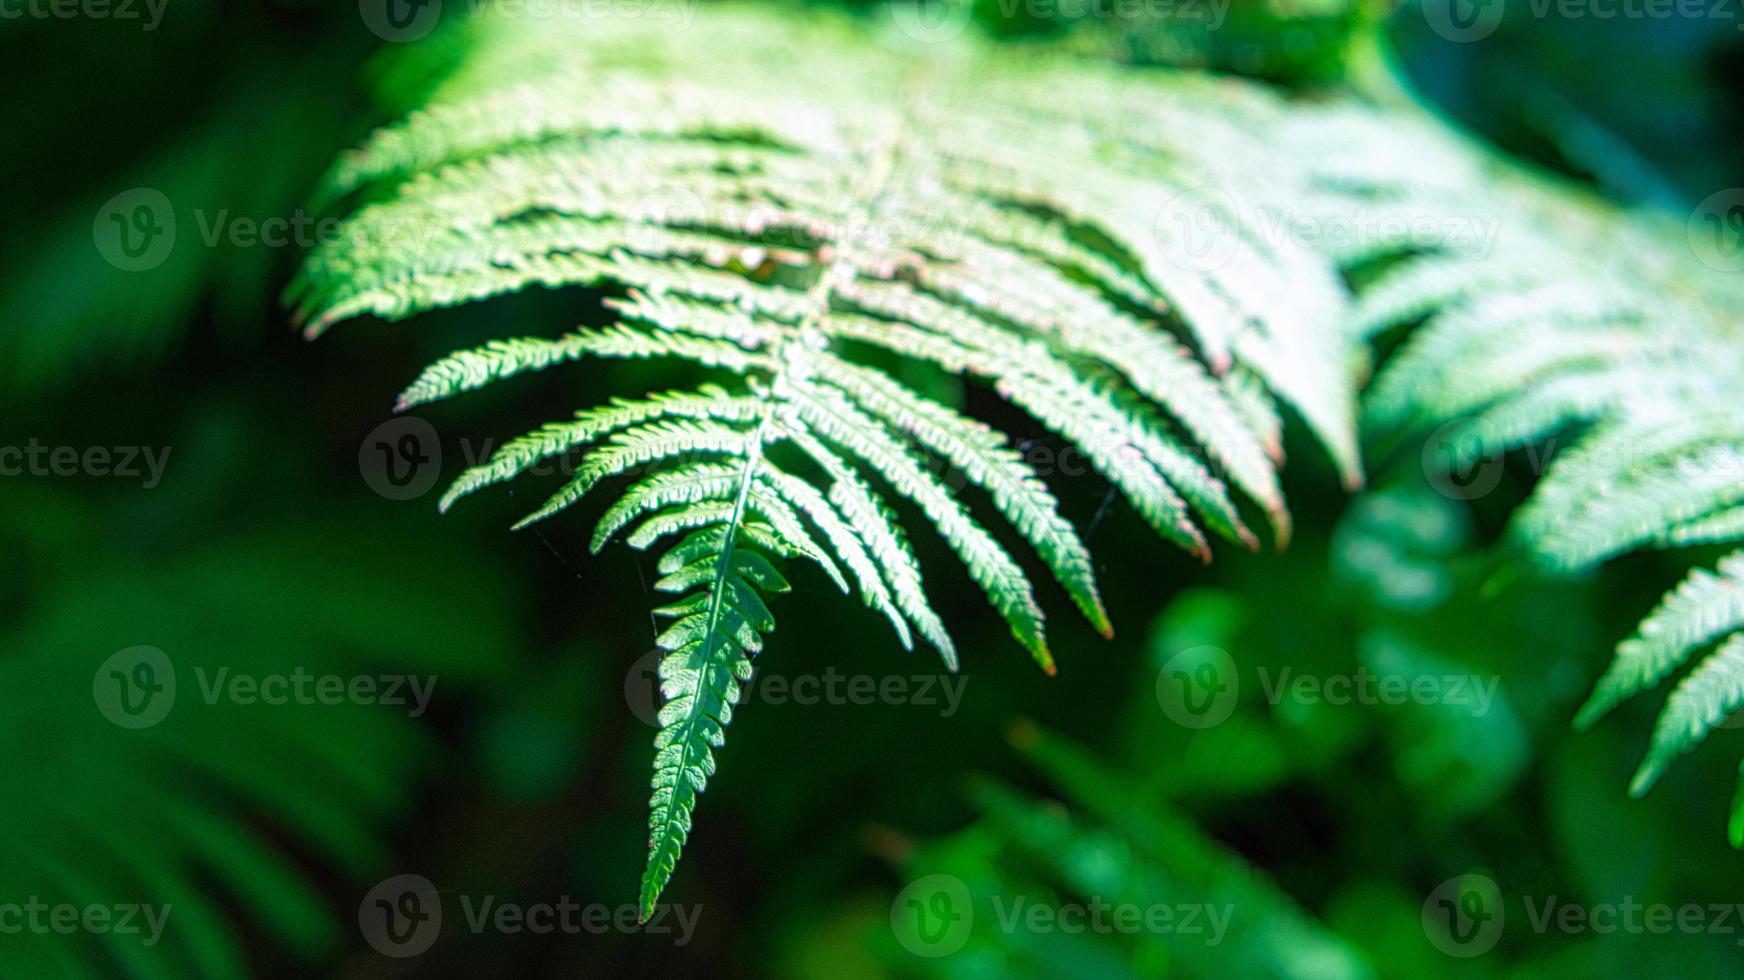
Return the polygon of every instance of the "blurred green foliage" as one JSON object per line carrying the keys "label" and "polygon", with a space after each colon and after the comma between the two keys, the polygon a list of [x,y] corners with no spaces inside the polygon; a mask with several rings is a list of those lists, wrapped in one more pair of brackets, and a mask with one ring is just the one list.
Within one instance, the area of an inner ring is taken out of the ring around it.
{"label": "blurred green foliage", "polygon": [[[162,485],[89,477],[0,477],[0,728],[9,739],[0,901],[170,902],[174,924],[152,948],[118,937],[0,934],[0,972],[8,976],[514,976],[624,971],[741,976],[1722,976],[1737,972],[1736,933],[1602,934],[1533,928],[1526,901],[1733,903],[1739,859],[1707,820],[1733,783],[1721,751],[1691,755],[1649,800],[1621,797],[1652,706],[1627,706],[1632,722],[1572,736],[1566,722],[1609,652],[1676,570],[1653,555],[1634,556],[1581,583],[1553,585],[1503,573],[1498,513],[1437,497],[1410,466],[1353,501],[1310,472],[1289,488],[1303,532],[1288,555],[1234,556],[1208,571],[1160,554],[1089,480],[1061,489],[1071,518],[1091,522],[1118,621],[1158,620],[1107,645],[1062,637],[1064,673],[1050,682],[1006,658],[970,657],[960,710],[916,704],[761,705],[735,728],[733,778],[717,782],[675,900],[704,909],[690,942],[632,934],[531,936],[469,931],[455,906],[437,952],[407,966],[374,952],[356,928],[358,903],[380,878],[415,871],[452,894],[624,904],[638,864],[649,728],[635,714],[635,661],[653,636],[636,565],[628,556],[585,565],[560,541],[500,535],[516,504],[435,520],[431,503],[382,500],[358,477],[358,452],[401,374],[509,317],[595,316],[590,297],[525,296],[438,318],[415,335],[362,331],[339,347],[302,345],[274,305],[301,249],[203,243],[215,221],[293,218],[332,153],[402,106],[365,106],[359,76],[378,43],[351,6],[258,1],[231,6],[178,1],[154,33],[112,19],[0,23],[0,54],[28,95],[9,102],[0,195],[12,220],[0,248],[0,444],[168,448]],[[1737,180],[1741,47],[1729,22],[1576,23],[1517,16],[1485,44],[1449,45],[1405,10],[1389,22],[1419,86],[1500,144],[1626,197],[1686,202]],[[1137,62],[1202,65],[1310,87],[1339,77],[1349,41],[1377,16],[1366,6],[1235,3],[1224,31],[1187,23],[1065,24],[980,0],[981,21],[1018,42],[1048,37]],[[389,706],[206,704],[196,667],[263,673],[433,674],[430,711],[416,720]],[[1194,936],[1001,931],[993,897],[1010,902],[1233,905],[1224,942]],[[117,271],[92,247],[91,216],[116,192],[156,187],[176,207],[183,243],[152,273]],[[1285,669],[1297,677],[1466,676],[1497,682],[1486,710],[1456,703],[1338,704],[1266,693]],[[179,701],[162,723],[136,732],[111,723],[92,690],[108,657],[141,644],[162,650],[179,672]],[[1496,882],[1508,916],[1494,952],[1468,960],[1438,952],[1421,913],[1441,883],[1471,872]],[[902,888],[935,873],[963,881],[977,916],[960,955],[929,961],[901,945]],[[822,638],[803,667],[879,677],[934,668],[794,602],[784,634]],[[1228,718],[1206,729],[1182,726],[1159,701],[1179,654],[1221,649],[1239,678]],[[513,408],[530,422],[571,408],[569,383],[548,383]],[[988,617],[966,616],[971,655],[1001,639]],[[469,411],[501,418],[507,405],[488,396]],[[450,473],[470,447],[445,443]]]}

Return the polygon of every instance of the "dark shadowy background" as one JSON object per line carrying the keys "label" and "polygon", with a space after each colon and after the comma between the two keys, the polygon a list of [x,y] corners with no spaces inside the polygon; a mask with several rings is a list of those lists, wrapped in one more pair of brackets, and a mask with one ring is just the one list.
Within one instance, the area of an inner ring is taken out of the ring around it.
{"label": "dark shadowy background", "polygon": [[[524,502],[498,492],[439,519],[431,492],[402,502],[377,493],[369,438],[417,367],[508,322],[567,325],[599,314],[589,295],[526,295],[395,326],[355,323],[312,345],[293,332],[276,299],[318,228],[302,202],[331,158],[388,117],[360,94],[376,38],[350,3],[168,1],[161,21],[24,16],[0,20],[0,59],[13,79],[0,124],[0,446],[143,448],[165,460],[161,478],[44,473],[0,476],[0,728],[7,736],[0,903],[48,893],[61,854],[97,865],[74,890],[88,901],[173,901],[167,944],[190,942],[181,976],[220,969],[283,977],[630,975],[814,976],[1244,974],[1250,967],[1105,936],[929,961],[905,953],[890,929],[891,901],[914,876],[939,871],[1021,892],[1095,892],[1095,867],[1153,862],[1169,901],[1213,901],[1243,858],[1268,885],[1241,896],[1292,950],[1330,949],[1380,976],[1735,975],[1738,935],[1574,935],[1511,924],[1493,955],[1467,961],[1436,952],[1418,920],[1425,896],[1451,875],[1481,869],[1512,892],[1580,901],[1735,902],[1740,862],[1715,819],[1731,790],[1737,732],[1720,732],[1641,802],[1623,794],[1652,710],[1636,703],[1591,734],[1572,736],[1567,721],[1610,651],[1684,567],[1651,554],[1617,561],[1592,581],[1483,589],[1505,558],[1488,550],[1529,476],[1511,472],[1501,492],[1472,505],[1434,492],[1410,447],[1375,447],[1370,493],[1343,496],[1313,445],[1293,444],[1287,481],[1300,533],[1286,556],[1227,553],[1209,570],[1159,546],[1091,476],[1055,480],[1069,518],[1089,527],[1120,636],[1107,644],[1059,619],[1057,679],[1040,677],[945,561],[936,594],[964,652],[964,699],[949,718],[943,705],[750,703],[738,716],[667,901],[702,908],[694,936],[473,934],[453,900],[435,950],[405,961],[380,956],[359,933],[356,910],[376,881],[409,872],[474,901],[630,904],[643,859],[649,758],[647,562],[625,548],[587,557],[579,520],[509,535]],[[1562,20],[1514,3],[1496,34],[1471,45],[1441,39],[1409,8],[1388,26],[1416,84],[1466,125],[1521,155],[1631,201],[1684,209],[1744,174],[1744,37],[1736,20]],[[1367,670],[1498,677],[1500,698],[1481,716],[1440,706],[1269,705],[1253,683],[1226,724],[1194,732],[1159,710],[1158,669],[1198,645],[1227,650],[1250,682],[1260,667],[1325,677]],[[1238,0],[1221,34],[1145,19],[1085,44],[1136,63],[1185,62],[1256,75],[1304,93],[1335,82],[1345,42],[1380,12],[1332,3],[1287,12]],[[779,674],[936,677],[937,663],[900,651],[871,617],[802,577],[762,669]],[[565,412],[611,384],[610,369],[587,365],[488,392],[425,416],[441,434],[440,473],[452,477],[483,445]],[[197,680],[225,667],[247,672],[435,677],[427,714],[381,705],[206,704]],[[93,676],[111,655],[142,645],[163,651],[181,685],[169,716],[139,732],[113,725],[93,703]],[[149,272],[119,271],[94,246],[93,220],[108,199],[137,187],[162,192],[178,217],[174,250]],[[1059,17],[1006,16],[997,0],[977,9],[984,27],[1021,44],[1083,30]],[[1128,853],[1113,805],[1181,817],[1156,854]],[[72,936],[105,972],[149,972],[118,937]],[[279,218],[288,240],[247,244]],[[54,966],[61,954],[24,951],[13,961]],[[0,934],[0,958],[36,939]],[[1050,837],[1068,811],[1078,831]]]}

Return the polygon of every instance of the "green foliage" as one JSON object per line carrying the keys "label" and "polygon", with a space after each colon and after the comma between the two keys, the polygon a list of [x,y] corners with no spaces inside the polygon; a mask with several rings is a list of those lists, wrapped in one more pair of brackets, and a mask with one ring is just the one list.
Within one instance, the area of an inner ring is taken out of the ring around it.
{"label": "green foliage", "polygon": [[[970,828],[914,847],[901,864],[910,877],[946,875],[966,883],[974,928],[959,950],[937,960],[895,959],[904,972],[938,977],[1201,976],[1365,978],[1374,975],[1357,951],[1301,908],[1293,898],[1232,850],[1210,837],[1188,817],[1164,804],[1132,807],[1129,790],[1133,777],[1058,736],[1020,723],[1013,740],[1047,776],[1070,806],[1029,796],[992,781],[976,781],[969,794],[982,815]],[[1115,906],[1193,908],[1175,913],[1179,929],[1158,931],[1085,928],[1042,931],[1006,926],[1014,914],[1020,923],[1025,903],[1055,905],[1087,900]]]}
{"label": "green foliage", "polygon": [[[1243,945],[1204,949],[1169,937],[977,934],[960,957],[885,962],[885,972],[1045,976],[1374,972],[1405,977],[1719,975],[1736,966],[1731,936],[1535,933],[1518,916],[1487,958],[1455,961],[1429,947],[1418,914],[1424,893],[1448,876],[1486,870],[1510,894],[1730,903],[1736,864],[1686,822],[1731,786],[1738,657],[1741,504],[1730,501],[1738,279],[1689,263],[1682,211],[1738,168],[1711,134],[1726,121],[1724,21],[1622,22],[1607,48],[1584,21],[1509,16],[1485,44],[1436,44],[1421,64],[1481,131],[1592,177],[1612,196],[1676,203],[1677,223],[1625,213],[1516,168],[1408,106],[1381,111],[1332,90],[1280,94],[1239,83],[1075,65],[1057,54],[1238,72],[1298,86],[1355,80],[1372,5],[1237,0],[1214,30],[1186,3],[1155,20],[1118,3],[1028,26],[1012,18],[1047,6],[975,0],[981,25],[1058,45],[909,44],[889,7],[865,11],[885,31],[721,10],[669,39],[664,24],[464,23],[493,4],[446,5],[446,29],[392,50],[370,73],[376,120],[434,113],[389,173],[355,172],[330,192],[364,236],[324,246],[312,324],[344,297],[400,314],[518,291],[338,346],[296,346],[265,293],[302,248],[235,244],[227,229],[300,216],[294,199],[361,121],[347,96],[371,34],[352,5],[194,3],[143,35],[120,14],[0,23],[0,53],[23,79],[8,121],[9,282],[0,288],[0,390],[13,445],[175,444],[162,488],[33,473],[0,478],[0,729],[11,738],[0,899],[174,905],[157,946],[106,933],[0,936],[0,976],[346,974],[383,968],[352,929],[358,891],[391,868],[478,895],[604,897],[629,863],[651,857],[650,891],[667,876],[774,606],[790,636],[825,646],[831,667],[881,675],[889,634],[840,624],[817,586],[855,588],[907,648],[917,634],[949,663],[984,664],[977,625],[944,621],[976,579],[932,557],[992,542],[1021,571],[995,587],[1032,642],[1058,599],[1028,583],[1043,566],[1094,625],[1122,620],[1188,584],[1143,649],[1086,659],[1088,632],[1052,633],[1063,676],[982,670],[948,716],[901,704],[828,711],[768,703],[734,735],[743,765],[714,791],[731,850],[691,858],[689,888],[708,907],[697,945],[664,953],[645,935],[546,945],[448,927],[439,955],[458,972],[489,974],[506,961],[567,975],[706,961],[720,974],[781,975],[783,950],[810,947],[807,976],[873,974],[891,903],[856,840],[863,815],[910,829],[960,825],[957,775],[986,768],[970,830],[922,845],[905,866],[1039,899],[1240,902]],[[628,821],[650,730],[618,707],[612,647],[642,642],[641,586],[626,556],[567,575],[569,534],[481,550],[476,508],[433,527],[361,487],[351,456],[370,419],[355,399],[457,345],[403,393],[405,409],[489,386],[446,412],[560,419],[459,481],[447,501],[551,463],[605,491],[593,542],[661,543],[670,704],[657,755],[653,855]],[[1146,519],[1189,548],[1287,525],[1275,486],[1287,408],[1341,434],[1346,364],[1347,283],[1361,299],[1363,338],[1402,355],[1380,375],[1369,449],[1397,437],[1415,484],[1423,430],[1464,476],[1555,462],[1501,552],[1559,574],[1498,577],[1482,543],[1515,481],[1472,508],[1400,485],[1347,502],[1333,483],[1290,474],[1296,548],[1182,578],[1122,506],[1089,514],[1102,482],[1042,479],[1024,449],[1045,427],[1099,458]],[[304,667],[353,676],[379,667],[441,674],[437,718],[361,708],[203,704],[191,667],[255,674]],[[1256,668],[1319,679],[1359,669],[1415,678],[1470,671],[1502,682],[1483,715],[1449,704],[1262,703]],[[118,729],[93,706],[93,670],[108,652],[160,645],[182,671],[182,706],[150,729]],[[1230,652],[1245,684],[1226,722],[1190,732],[1159,712],[1153,683],[1177,651],[1204,643]],[[180,237],[161,265],[131,273],[105,261],[92,212],[139,185],[165,195]],[[1609,710],[1671,677],[1675,683],[1638,788],[1698,740],[1713,741],[1648,800],[1618,805],[1645,724],[1595,725]],[[846,428],[757,431],[802,380],[860,412]],[[841,259],[866,289],[912,290],[918,311],[871,315],[824,277]],[[1013,741],[1045,774],[1008,771],[996,740],[1011,712],[1035,714],[1096,752],[1022,725]],[[1648,613],[1577,715],[1595,652]],[[1618,555],[1688,544],[1702,549],[1681,586],[1680,554],[1647,554],[1571,580]],[[820,306],[831,330],[820,355],[771,363],[826,330],[803,319]],[[873,939],[832,929],[858,901],[872,908]],[[1426,219],[1432,241],[1363,237]],[[548,651],[543,661],[501,669],[514,648]],[[1448,66],[1477,58],[1494,70],[1465,78]],[[1744,845],[1744,779],[1730,831]],[[332,357],[363,375],[330,384]]]}
{"label": "green foliage", "polygon": [[[20,237],[17,248],[0,251],[15,273],[0,288],[0,397],[16,403],[68,386],[72,379],[113,376],[161,362],[188,344],[186,336],[209,306],[215,315],[205,344],[223,349],[252,349],[261,343],[272,308],[270,297],[292,259],[290,247],[271,247],[257,238],[262,223],[296,220],[298,196],[321,165],[307,145],[341,138],[333,107],[339,82],[293,66],[296,60],[253,39],[213,33],[209,38],[178,38],[185,59],[195,58],[221,44],[232,50],[234,63],[215,67],[203,86],[216,94],[212,103],[181,107],[166,139],[162,120],[139,137],[123,138],[118,122],[98,117],[117,110],[107,105],[76,113],[117,144],[101,158],[110,169],[98,187],[58,206],[33,235]],[[120,269],[93,244],[93,217],[102,222],[111,203],[156,200],[152,210],[170,245],[144,269]],[[53,121],[59,127],[72,109],[63,105]],[[25,159],[25,165],[43,168],[56,161]],[[236,240],[238,228],[256,237]]]}
{"label": "green foliage", "polygon": [[[480,19],[464,23],[464,58],[443,46],[383,75],[401,88],[447,71],[422,109],[340,160],[323,198],[361,202],[340,235],[313,254],[288,295],[311,335],[363,313],[392,320],[536,286],[605,288],[616,323],[561,336],[495,340],[434,362],[399,398],[404,410],[578,358],[671,359],[708,369],[720,383],[613,400],[512,441],[455,480],[442,505],[585,447],[573,478],[518,527],[559,514],[604,481],[630,481],[596,526],[594,551],[622,531],[636,549],[677,537],[660,561],[660,589],[683,597],[657,612],[675,621],[660,638],[662,691],[644,915],[668,881],[737,698],[773,621],[759,593],[787,588],[768,558],[805,558],[890,621],[904,647],[919,632],[954,670],[958,656],[927,596],[893,495],[925,516],[1038,664],[1053,673],[1042,608],[1025,569],[938,472],[959,472],[1028,544],[1093,627],[1111,633],[1086,544],[1008,435],[899,379],[889,365],[980,383],[1080,449],[1161,536],[1206,559],[1211,536],[1258,546],[1224,480],[1265,513],[1280,544],[1290,528],[1278,481],[1278,398],[1295,409],[1326,445],[1349,484],[1358,481],[1342,292],[1329,265],[1299,246],[1267,240],[1252,209],[1226,206],[1236,192],[1261,202],[1280,194],[1254,133],[1278,124],[1287,109],[1265,93],[1201,79],[1123,74],[1056,56],[999,57],[971,44],[939,46],[870,35],[846,21],[793,18],[725,6],[685,33],[643,20],[586,23],[585,31]],[[1209,216],[1223,252],[1208,260],[1190,234]]]}
{"label": "green foliage", "polygon": [[[1328,207],[1350,209],[1373,225],[1427,219],[1447,231],[1434,239],[1352,251],[1345,263],[1361,281],[1357,313],[1362,331],[1373,337],[1412,327],[1367,394],[1367,421],[1375,431],[1438,427],[1422,458],[1426,466],[1447,466],[1470,482],[1455,493],[1481,497],[1500,479],[1501,453],[1520,448],[1544,476],[1512,522],[1512,543],[1548,572],[1577,574],[1633,549],[1736,543],[1744,538],[1744,424],[1724,407],[1744,380],[1744,349],[1738,345],[1738,311],[1744,308],[1744,280],[1727,271],[1697,213],[1686,227],[1656,213],[1623,211],[1506,164],[1428,121],[1347,119],[1343,132],[1356,138],[1355,153],[1319,159],[1315,181],[1337,189]],[[1631,790],[1638,795],[1652,786],[1668,764],[1744,704],[1735,577],[1740,557],[1734,552],[1716,576],[1699,571],[1641,625],[1639,638],[1627,640],[1576,723],[1585,728],[1626,698],[1657,683],[1715,640],[1726,641],[1673,692]]]}
{"label": "green foliage", "polygon": [[[896,977],[1301,976],[1495,977],[1611,975],[1626,971],[1709,976],[1735,953],[1731,936],[1530,934],[1530,909],[1573,893],[1591,901],[1683,902],[1695,895],[1729,895],[1731,870],[1700,835],[1665,836],[1647,830],[1682,810],[1673,799],[1620,807],[1606,781],[1618,738],[1610,732],[1575,735],[1564,723],[1574,693],[1557,676],[1578,676],[1591,640],[1578,625],[1595,618],[1594,590],[1554,580],[1528,581],[1486,600],[1475,594],[1490,562],[1469,552],[1472,524],[1462,505],[1411,481],[1363,495],[1337,524],[1331,547],[1334,583],[1308,537],[1287,557],[1225,564],[1226,588],[1188,590],[1172,601],[1150,631],[1148,656],[1120,666],[1122,696],[1100,713],[1056,712],[1063,735],[1020,721],[1008,738],[1028,767],[971,785],[972,819],[950,832],[873,838],[910,883],[951,875],[965,885],[974,927],[956,953],[925,960],[887,938],[901,902],[861,914],[864,931]],[[1468,873],[1490,878],[1504,896],[1508,924],[1497,946],[1469,959],[1449,956],[1424,918],[1425,900],[1445,881]],[[1188,729],[1160,709],[1152,682],[1187,652],[1208,645],[1230,652],[1240,692],[1226,721]],[[1045,918],[1033,928],[1010,910],[1018,902],[1052,909],[1200,904],[1229,913],[1226,938],[1146,928],[1066,931]],[[1266,686],[1283,669],[1317,680],[1359,671],[1405,680],[1457,676],[1488,684],[1493,701],[1462,696],[1344,704]]]}
{"label": "green foliage", "polygon": [[[1095,18],[1079,24],[1064,16],[1058,18],[1076,30],[1065,41],[1090,53],[1136,64],[1204,68],[1291,85],[1332,85],[1342,80],[1351,70],[1350,50],[1378,26],[1384,15],[1383,5],[1365,0],[1315,0],[1285,3],[1275,0],[1233,0],[1221,5],[1205,2],[1158,6],[1139,15]],[[983,5],[1004,9],[1012,6],[1012,0],[986,0]]]}
{"label": "green foliage", "polygon": [[[400,707],[352,704],[242,702],[209,693],[236,676],[355,675],[361,668],[438,677],[448,696],[501,671],[508,659],[507,620],[495,590],[441,586],[362,599],[403,560],[437,565],[458,560],[457,551],[339,521],[309,520],[236,536],[126,569],[93,571],[89,560],[130,535],[124,515],[98,521],[74,507],[71,494],[16,492],[0,521],[0,541],[41,590],[25,616],[0,628],[9,655],[0,662],[0,678],[17,696],[0,719],[0,732],[16,750],[0,778],[8,803],[0,822],[9,845],[0,861],[0,889],[17,899],[111,908],[139,904],[151,910],[133,919],[138,933],[100,930],[94,942],[76,946],[55,930],[17,929],[0,944],[0,972],[8,976],[111,977],[243,976],[250,972],[249,936],[260,935],[306,964],[350,945],[348,914],[334,908],[320,881],[336,870],[352,881],[380,873],[390,860],[385,831],[412,810],[415,787],[438,757],[432,737]],[[103,695],[110,683],[104,655],[145,643],[161,649],[172,672],[167,714],[143,728],[121,728]],[[354,550],[344,563],[334,562],[329,541],[348,541]],[[91,610],[91,595],[103,596],[100,616]],[[442,616],[462,609],[458,627]]]}

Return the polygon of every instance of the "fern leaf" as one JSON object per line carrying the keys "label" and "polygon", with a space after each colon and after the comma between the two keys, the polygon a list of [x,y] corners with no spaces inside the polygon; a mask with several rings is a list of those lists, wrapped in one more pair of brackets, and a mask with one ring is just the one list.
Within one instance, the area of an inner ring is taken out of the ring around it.
{"label": "fern leaf", "polygon": [[1744,706],[1744,633],[1732,637],[1694,669],[1672,693],[1656,725],[1648,754],[1632,779],[1630,789],[1631,795],[1640,796],[1649,790],[1675,758],[1693,747],[1730,715]]}
{"label": "fern leaf", "polygon": [[[1450,461],[1460,465],[1524,446],[1551,463],[1510,525],[1514,541],[1551,573],[1578,572],[1640,547],[1732,542],[1744,533],[1744,431],[1735,412],[1723,411],[1744,381],[1744,355],[1737,342],[1737,310],[1744,306],[1744,283],[1689,256],[1683,221],[1611,207],[1582,192],[1490,158],[1418,112],[1367,113],[1340,106],[1327,110],[1348,150],[1312,156],[1320,190],[1308,200],[1337,214],[1353,208],[1365,222],[1441,222],[1447,213],[1473,216],[1492,225],[1487,238],[1360,248],[1345,258],[1351,272],[1362,266],[1356,330],[1365,337],[1406,326],[1410,332],[1378,376],[1367,397],[1366,419],[1397,430],[1440,427],[1456,447]],[[1736,554],[1716,574],[1694,571],[1617,649],[1615,659],[1574,721],[1584,729],[1624,700],[1664,680],[1710,642],[1720,645],[1674,689],[1631,790],[1644,793],[1676,757],[1701,740],[1738,699],[1741,611]],[[1332,128],[1311,113],[1290,119],[1304,140],[1322,139]],[[1408,159],[1427,162],[1419,167],[1388,166]]]}
{"label": "fern leaf", "polygon": [[795,507],[823,532],[833,551],[840,555],[859,583],[862,596],[867,605],[889,619],[904,649],[912,649],[912,639],[907,622],[894,604],[877,564],[867,552],[862,537],[829,500],[807,481],[767,465],[761,478],[769,482],[773,490]]}
{"label": "fern leaf", "polygon": [[1717,574],[1698,569],[1664,599],[1640,625],[1637,636],[1620,644],[1613,663],[1575,718],[1575,727],[1585,730],[1624,700],[1657,684],[1705,643],[1744,626],[1744,552],[1737,552],[1720,562]]}
{"label": "fern leaf", "polygon": [[832,480],[828,493],[829,498],[866,544],[884,572],[895,602],[909,622],[938,652],[947,668],[953,672],[958,669],[958,659],[954,644],[924,594],[920,569],[905,534],[887,506],[838,455],[807,433],[786,430],[786,435],[826,472]]}
{"label": "fern leaf", "polygon": [[1019,456],[991,429],[920,396],[881,373],[833,359],[824,366],[828,380],[865,410],[897,431],[903,432],[965,473],[969,481],[987,490],[1003,515],[1029,541],[1093,626],[1105,636],[1112,636],[1112,627],[1101,601],[1089,552],[1075,530],[1058,513],[1056,501]]}
{"label": "fern leaf", "polygon": [[921,507],[965,564],[967,570],[1011,628],[1012,634],[1049,674],[1055,670],[1045,639],[1043,614],[1024,573],[1007,552],[934,477],[913,459],[880,423],[848,402],[838,391],[811,388],[797,393],[792,405],[804,426],[856,457],[888,480],[901,494]]}
{"label": "fern leaf", "polygon": [[[577,26],[490,17],[456,19],[432,49],[400,51],[383,76],[428,93],[423,105],[335,163],[319,199],[355,209],[340,232],[314,250],[285,297],[311,336],[360,315],[392,320],[532,289],[598,289],[615,322],[562,334],[490,341],[436,360],[400,396],[404,410],[578,361],[650,358],[727,377],[720,385],[620,396],[510,441],[453,481],[440,507],[573,453],[574,476],[516,527],[551,518],[611,491],[589,544],[662,545],[659,587],[682,595],[664,607],[663,695],[644,912],[669,881],[741,685],[773,620],[758,592],[786,588],[768,558],[805,558],[888,620],[905,648],[917,633],[955,670],[957,651],[922,587],[921,569],[894,505],[908,503],[947,544],[1022,646],[1051,674],[1042,601],[1003,536],[1023,540],[1096,630],[1112,633],[1088,549],[1034,464],[1011,447],[1024,439],[921,396],[888,373],[891,357],[981,384],[1075,446],[1163,538],[1208,559],[1210,534],[1256,547],[1240,503],[1256,504],[1283,543],[1290,525],[1279,481],[1282,404],[1299,413],[1351,483],[1358,477],[1346,294],[1332,261],[1265,233],[1264,214],[1290,195],[1264,163],[1289,112],[1263,91],[1186,76],[1114,72],[1059,53],[1018,57],[965,39],[952,50],[869,37],[847,17],[804,17],[722,3],[694,31],[670,32],[644,18],[605,18]],[[988,528],[932,469],[935,459],[961,470],[1003,521]],[[1205,263],[1180,216],[1214,215],[1227,261]],[[790,62],[772,70],[775,39]]]}

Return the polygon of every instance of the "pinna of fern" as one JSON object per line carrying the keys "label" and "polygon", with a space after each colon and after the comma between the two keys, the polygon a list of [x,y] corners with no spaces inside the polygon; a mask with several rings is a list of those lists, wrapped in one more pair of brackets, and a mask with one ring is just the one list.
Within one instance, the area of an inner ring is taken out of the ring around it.
{"label": "pinna of fern", "polygon": [[[1744,345],[1739,345],[1744,279],[1705,263],[1691,245],[1702,224],[1625,211],[1478,153],[1436,124],[1395,113],[1364,113],[1344,120],[1349,153],[1315,155],[1320,206],[1359,209],[1371,223],[1431,220],[1443,228],[1486,228],[1486,234],[1352,251],[1344,260],[1364,280],[1356,307],[1359,334],[1410,329],[1368,393],[1366,413],[1375,430],[1439,427],[1456,465],[1467,466],[1510,449],[1559,446],[1529,499],[1511,521],[1511,545],[1551,573],[1579,573],[1634,549],[1744,542],[1744,417],[1732,406],[1744,381]],[[1718,646],[1672,690],[1630,791],[1645,794],[1673,762],[1744,705],[1744,552],[1732,552],[1714,573],[1697,569],[1617,647],[1615,659],[1574,721],[1584,730],[1629,697],[1653,687],[1712,644]],[[1732,822],[1733,842],[1744,847],[1743,795]],[[1304,131],[1326,131],[1308,118],[1297,118]]]}
{"label": "pinna of fern", "polygon": [[617,323],[561,335],[496,340],[433,362],[399,398],[405,410],[579,358],[664,358],[698,365],[714,380],[692,388],[617,397],[513,440],[453,482],[440,506],[523,473],[541,460],[580,451],[574,476],[517,527],[555,516],[604,483],[623,487],[596,524],[593,551],[622,534],[633,548],[661,547],[662,683],[643,914],[669,881],[740,691],[774,622],[763,596],[788,589],[779,560],[808,562],[887,620],[904,648],[918,635],[954,670],[959,656],[928,595],[894,496],[926,518],[1036,663],[1053,673],[1043,610],[1024,567],[928,462],[957,468],[1043,564],[1095,630],[1112,635],[1087,544],[1009,436],[875,367],[891,357],[984,385],[1075,446],[1163,538],[1207,559],[1212,536],[1257,547],[1237,499],[1257,504],[1281,544],[1290,526],[1278,482],[1280,397],[1301,413],[1351,482],[1358,474],[1341,318],[1344,295],[1327,262],[1232,223],[1221,262],[1200,262],[1182,228],[1157,218],[1187,203],[1208,214],[1218,205],[1187,178],[1196,152],[1222,189],[1267,186],[1221,150],[1255,141],[1243,118],[1272,119],[1281,109],[1256,91],[1167,76],[1132,76],[1074,62],[992,54],[973,46],[898,45],[831,18],[798,19],[728,6],[712,8],[686,33],[643,20],[589,22],[585,32],[479,18],[458,26],[466,52],[429,94],[428,106],[380,132],[333,168],[323,199],[361,201],[343,233],[312,253],[288,297],[311,335],[363,313],[392,320],[537,286],[606,288]]}

